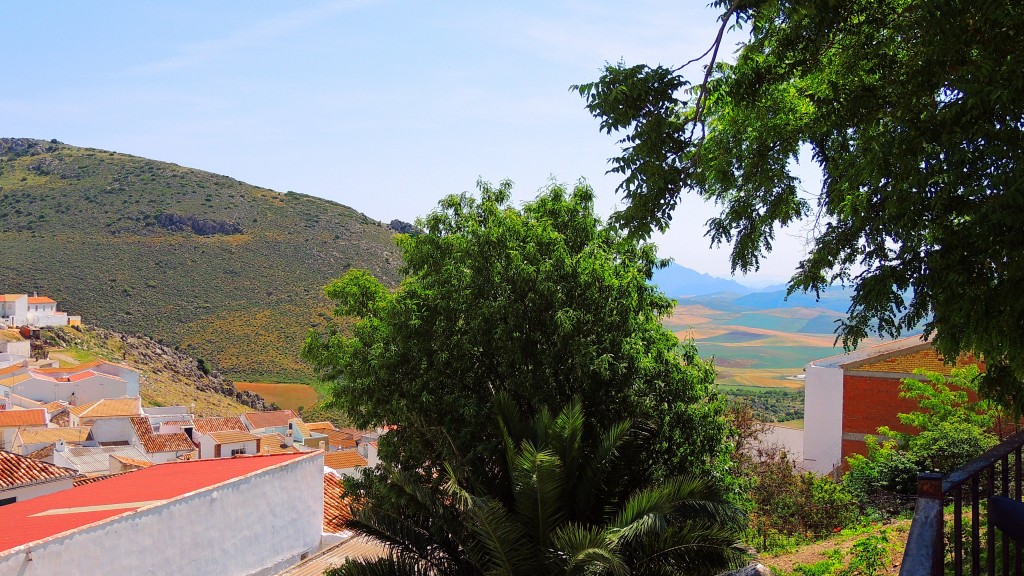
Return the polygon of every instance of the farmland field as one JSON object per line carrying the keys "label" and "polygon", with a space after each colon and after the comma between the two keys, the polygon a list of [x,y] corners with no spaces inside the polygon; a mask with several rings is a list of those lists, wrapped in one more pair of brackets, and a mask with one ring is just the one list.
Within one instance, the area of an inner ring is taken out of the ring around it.
{"label": "farmland field", "polygon": [[259,383],[246,382],[234,382],[237,389],[249,391],[259,394],[268,402],[276,403],[280,408],[298,411],[299,407],[309,408],[315,406],[318,401],[318,393],[312,386],[304,384]]}

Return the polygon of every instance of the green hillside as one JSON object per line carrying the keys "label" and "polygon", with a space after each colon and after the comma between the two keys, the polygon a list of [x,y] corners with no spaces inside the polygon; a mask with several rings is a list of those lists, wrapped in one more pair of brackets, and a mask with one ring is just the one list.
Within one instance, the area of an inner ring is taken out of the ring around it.
{"label": "green hillside", "polygon": [[0,245],[5,249],[0,264],[0,292],[38,292],[56,298],[62,309],[82,315],[87,322],[123,332],[145,334],[205,359],[231,378],[253,380],[302,380],[311,376],[297,358],[305,331],[329,321],[330,306],[319,288],[351,266],[365,268],[386,281],[398,282],[399,257],[390,229],[350,208],[310,196],[255,187],[224,176],[124,154],[29,139],[0,139]]}

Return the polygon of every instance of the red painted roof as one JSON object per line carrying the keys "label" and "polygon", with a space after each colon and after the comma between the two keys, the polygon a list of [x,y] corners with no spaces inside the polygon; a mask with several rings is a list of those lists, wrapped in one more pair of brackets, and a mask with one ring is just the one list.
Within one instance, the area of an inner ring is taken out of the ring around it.
{"label": "red painted roof", "polygon": [[55,304],[56,301],[48,297],[31,296],[27,298],[28,304],[47,304],[51,303]]}
{"label": "red painted roof", "polygon": [[[316,455],[318,453],[303,453],[224,459],[214,459],[162,464],[94,483],[0,507],[0,526],[5,527],[0,533],[0,554],[13,548],[69,532],[159,503],[202,490],[295,460]],[[121,504],[125,507],[98,510],[90,507],[116,506]]]}

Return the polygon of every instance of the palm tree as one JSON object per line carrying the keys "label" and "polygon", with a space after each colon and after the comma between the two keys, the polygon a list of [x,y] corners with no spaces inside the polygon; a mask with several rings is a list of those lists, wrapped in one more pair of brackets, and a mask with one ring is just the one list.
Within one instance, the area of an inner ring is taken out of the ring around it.
{"label": "palm tree", "polygon": [[680,477],[642,487],[626,487],[616,480],[625,466],[643,466],[642,455],[630,449],[630,424],[624,421],[591,436],[579,401],[567,405],[556,417],[544,409],[534,419],[524,420],[507,396],[495,399],[499,425],[504,441],[504,463],[491,472],[497,479],[485,494],[468,485],[470,474],[447,465],[447,479],[441,490],[432,490],[414,474],[391,470],[389,483],[383,485],[355,511],[350,527],[383,543],[390,550],[387,558],[371,561],[350,561],[328,573],[333,576],[408,575],[479,575],[528,576],[592,574],[626,575],[715,574],[745,561],[746,553],[739,540],[745,524],[741,511],[723,500],[720,493],[707,480]]}

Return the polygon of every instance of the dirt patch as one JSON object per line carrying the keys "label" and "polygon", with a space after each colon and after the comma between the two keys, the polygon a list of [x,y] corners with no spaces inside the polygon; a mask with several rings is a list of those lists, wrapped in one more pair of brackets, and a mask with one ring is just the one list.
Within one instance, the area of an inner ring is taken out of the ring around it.
{"label": "dirt patch", "polygon": [[887,568],[884,574],[895,575],[899,573],[903,553],[911,524],[911,520],[898,520],[873,525],[871,532],[847,535],[838,535],[823,541],[801,547],[793,552],[777,555],[762,555],[757,560],[772,569],[775,575],[791,574],[797,565],[810,565],[827,559],[827,553],[837,549],[842,551],[846,562],[849,561],[850,550],[855,543],[873,534],[889,529],[890,550]]}

